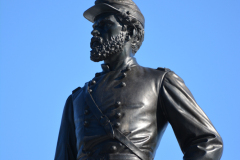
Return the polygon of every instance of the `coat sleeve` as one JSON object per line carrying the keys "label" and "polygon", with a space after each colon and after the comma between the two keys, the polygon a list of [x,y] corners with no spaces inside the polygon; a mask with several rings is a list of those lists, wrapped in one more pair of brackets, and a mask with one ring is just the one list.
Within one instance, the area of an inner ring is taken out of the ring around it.
{"label": "coat sleeve", "polygon": [[75,129],[73,114],[73,107],[72,100],[72,96],[70,95],[67,100],[64,108],[62,118],[59,134],[58,139],[55,156],[54,160],[76,160],[77,154],[76,142]]}
{"label": "coat sleeve", "polygon": [[221,157],[223,149],[223,143],[221,138],[209,119],[196,102],[193,96],[189,90],[184,83],[182,79],[173,72],[168,72],[163,80],[162,87],[160,93],[161,94],[160,98],[162,106],[163,111],[168,121],[171,125],[173,129],[179,144],[184,155],[183,160],[219,160]]}

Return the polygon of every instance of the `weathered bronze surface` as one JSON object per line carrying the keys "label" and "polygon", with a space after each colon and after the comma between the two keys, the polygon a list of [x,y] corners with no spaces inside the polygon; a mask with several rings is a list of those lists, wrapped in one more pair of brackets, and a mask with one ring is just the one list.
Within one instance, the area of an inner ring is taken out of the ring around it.
{"label": "weathered bronze surface", "polygon": [[96,73],[95,77],[82,88],[75,89],[71,95],[67,99],[63,113],[55,157],[56,160],[153,160],[154,156],[159,143],[168,123],[170,123],[173,129],[182,151],[184,155],[183,159],[200,160],[205,160],[210,159],[217,160],[221,159],[223,143],[221,138],[206,115],[197,104],[193,96],[180,77],[170,70],[165,68],[152,69],[143,67],[138,64],[134,56],[142,44],[144,37],[144,17],[139,9],[132,0],[97,0],[94,6],[85,11],[84,16],[93,23],[90,58],[95,62],[104,61],[102,73]]}

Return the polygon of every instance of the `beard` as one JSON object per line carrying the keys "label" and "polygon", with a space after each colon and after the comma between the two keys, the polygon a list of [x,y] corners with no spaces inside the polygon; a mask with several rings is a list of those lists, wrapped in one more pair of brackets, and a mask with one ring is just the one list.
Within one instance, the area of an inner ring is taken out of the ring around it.
{"label": "beard", "polygon": [[91,40],[91,49],[93,49],[89,52],[91,53],[90,58],[92,61],[97,62],[105,60],[109,58],[122,52],[123,51],[123,47],[125,43],[126,34],[127,33],[122,31],[120,34],[115,37],[111,37],[110,40],[103,41],[103,38],[98,36],[94,36]]}

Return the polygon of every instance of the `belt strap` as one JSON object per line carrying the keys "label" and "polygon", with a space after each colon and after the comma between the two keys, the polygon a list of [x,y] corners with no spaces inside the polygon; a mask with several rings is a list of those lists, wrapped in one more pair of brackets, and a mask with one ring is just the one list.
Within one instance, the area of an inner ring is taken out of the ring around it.
{"label": "belt strap", "polygon": [[112,127],[112,125],[108,117],[102,113],[102,112],[94,100],[92,96],[89,91],[89,88],[88,83],[86,83],[85,88],[85,99],[91,111],[94,115],[97,120],[99,120],[100,123],[104,128],[106,132],[111,138],[115,138],[117,139],[127,147],[137,156],[142,160],[147,160],[150,158],[142,151],[125,136],[117,129]]}
{"label": "belt strap", "polygon": [[85,94],[85,99],[91,111],[94,115],[95,117],[100,123],[104,128],[107,134],[112,138],[114,138],[114,130],[111,123],[110,122],[109,118],[102,113],[102,112],[94,100],[92,96],[89,92],[88,82],[87,84],[86,82],[85,89],[86,90],[84,96]]}

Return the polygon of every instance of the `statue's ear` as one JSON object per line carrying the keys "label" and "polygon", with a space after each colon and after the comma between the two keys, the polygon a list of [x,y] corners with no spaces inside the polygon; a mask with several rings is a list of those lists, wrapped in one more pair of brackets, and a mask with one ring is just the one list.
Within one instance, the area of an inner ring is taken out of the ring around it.
{"label": "statue's ear", "polygon": [[137,34],[135,27],[132,32],[132,38],[135,38]]}
{"label": "statue's ear", "polygon": [[139,39],[137,37],[137,32],[135,28],[128,28],[127,30],[128,32],[126,38],[127,41],[132,40],[132,45],[134,45],[138,43],[139,41]]}
{"label": "statue's ear", "polygon": [[128,34],[131,38],[132,39],[136,37],[137,33],[136,29],[132,27],[128,29]]}
{"label": "statue's ear", "polygon": [[122,27],[122,31],[127,31],[127,25],[123,25]]}
{"label": "statue's ear", "polygon": [[137,32],[135,28],[133,28],[131,34],[132,32],[131,37],[132,41],[132,45],[137,45],[135,44],[139,43],[139,39],[137,35]]}

